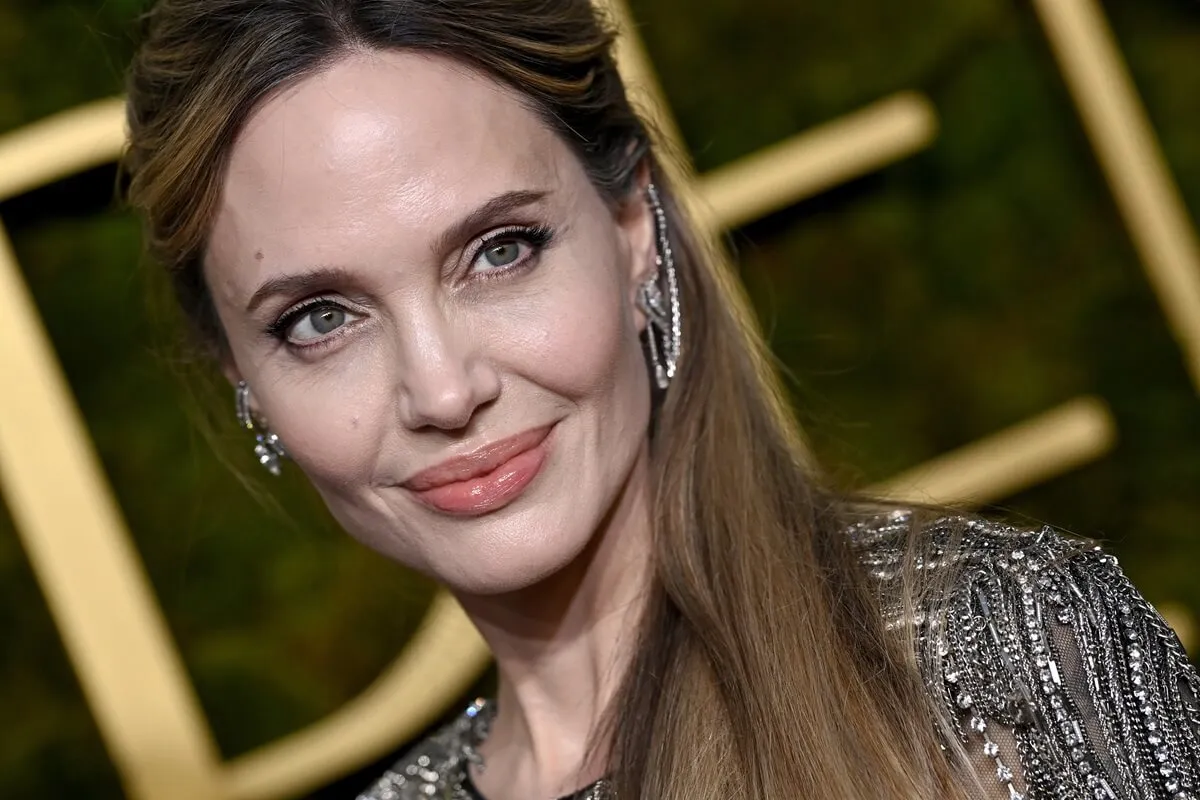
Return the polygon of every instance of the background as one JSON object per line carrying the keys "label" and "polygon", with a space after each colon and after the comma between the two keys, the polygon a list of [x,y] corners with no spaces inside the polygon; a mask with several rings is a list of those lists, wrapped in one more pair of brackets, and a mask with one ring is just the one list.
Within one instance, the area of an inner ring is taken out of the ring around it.
{"label": "background", "polygon": [[[1119,218],[1034,13],[1023,0],[843,0],[840,4],[775,0],[632,0],[632,10],[698,169],[708,170],[904,88],[925,91],[935,104],[942,128],[935,145],[913,157],[732,233],[730,242],[815,449],[837,480],[850,487],[871,483],[1085,393],[1102,397],[1115,415],[1119,440],[1111,454],[992,509],[1103,539],[1151,601],[1200,610],[1200,447],[1200,403]],[[431,596],[432,586],[340,535],[295,470],[255,488],[237,474],[256,475],[249,444],[232,430],[232,396],[185,389],[179,375],[200,369],[177,346],[170,309],[156,298],[154,269],[140,258],[137,222],[113,201],[115,169],[104,167],[0,203],[0,211],[224,755],[237,755],[324,716],[366,686],[403,646]],[[10,521],[0,506],[0,797],[121,797],[120,788]],[[11,130],[82,102],[119,93],[141,0],[7,0],[0,8],[0,131]],[[1200,208],[1200,6],[1193,0],[1143,0],[1104,5],[1194,221]],[[365,778],[354,776],[316,796],[351,796]]]}

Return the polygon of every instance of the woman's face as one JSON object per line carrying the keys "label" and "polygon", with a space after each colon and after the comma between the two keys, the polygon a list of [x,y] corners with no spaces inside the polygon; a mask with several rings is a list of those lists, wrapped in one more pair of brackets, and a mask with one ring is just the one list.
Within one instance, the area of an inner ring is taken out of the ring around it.
{"label": "woman's face", "polygon": [[490,594],[529,586],[571,562],[599,529],[645,452],[651,390],[638,336],[643,321],[633,302],[635,286],[653,269],[653,221],[640,197],[615,212],[600,198],[573,153],[511,90],[463,66],[436,57],[396,52],[356,53],[270,99],[255,113],[234,146],[209,246],[205,272],[230,344],[229,374],[249,381],[254,403],[345,528],[364,543],[461,591]]}

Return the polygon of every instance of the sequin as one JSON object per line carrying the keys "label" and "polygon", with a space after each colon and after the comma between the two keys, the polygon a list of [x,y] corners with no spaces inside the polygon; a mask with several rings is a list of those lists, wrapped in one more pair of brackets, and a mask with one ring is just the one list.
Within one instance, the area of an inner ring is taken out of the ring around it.
{"label": "sequin", "polygon": [[[866,573],[876,581],[888,631],[910,628],[917,635],[918,655],[934,709],[945,729],[955,731],[962,746],[979,748],[994,766],[990,775],[981,772],[979,780],[994,782],[987,796],[1012,800],[1139,800],[1164,797],[1196,800],[1200,774],[1200,680],[1171,629],[1122,574],[1115,558],[1046,529],[1034,531],[976,519],[949,517],[933,522],[921,533],[927,553],[919,561],[921,577],[930,579],[946,569],[957,570],[954,584],[923,608],[911,609],[899,593],[912,518],[903,511],[865,519],[849,528]],[[495,706],[478,700],[448,726],[419,743],[357,800],[419,800],[430,797],[472,800],[467,768],[480,760],[475,747],[486,735]],[[613,800],[610,786],[604,780],[578,791],[571,800]],[[993,733],[1000,729],[1015,741],[1014,761],[1006,761]]]}

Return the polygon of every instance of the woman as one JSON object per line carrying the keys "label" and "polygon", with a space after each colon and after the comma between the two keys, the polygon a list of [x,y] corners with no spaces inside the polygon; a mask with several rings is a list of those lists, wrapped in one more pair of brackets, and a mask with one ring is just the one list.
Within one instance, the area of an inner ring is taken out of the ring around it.
{"label": "woman", "polygon": [[739,293],[691,229],[662,172],[645,126],[631,108],[610,56],[611,35],[584,0],[163,0],[151,12],[129,82],[129,198],[146,216],[150,250],[168,268],[195,331],[236,388],[238,414],[267,469],[294,460],[350,534],[386,555],[436,578],[457,596],[497,657],[499,693],[416,747],[363,798],[837,798],[1192,797],[1200,785],[1200,684],[1172,633],[1108,557],[1049,533],[853,502],[820,488]]}

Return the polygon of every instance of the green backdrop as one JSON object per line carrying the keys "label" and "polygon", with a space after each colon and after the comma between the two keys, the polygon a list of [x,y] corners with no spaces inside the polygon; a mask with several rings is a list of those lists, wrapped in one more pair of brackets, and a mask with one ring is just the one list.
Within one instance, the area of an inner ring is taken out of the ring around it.
{"label": "green backdrop", "polygon": [[[1031,8],[1021,0],[843,0],[839,4],[782,0],[635,0],[632,7],[696,163],[706,170],[901,89],[917,88],[933,98],[943,125],[936,146],[913,158],[732,233],[730,241],[775,350],[790,372],[794,401],[819,457],[848,486],[874,481],[1080,395],[1098,394],[1112,406],[1120,440],[1112,455],[1006,502],[1000,510],[1105,539],[1152,601],[1176,601],[1200,612],[1200,448],[1200,401],[1129,243]],[[105,167],[1,203],[0,210],[222,749],[233,756],[322,717],[364,687],[404,644],[428,599],[432,587],[340,535],[294,469],[281,480],[249,487],[228,466],[253,475],[249,446],[224,422],[210,443],[197,422],[231,417],[230,396],[200,397],[182,388],[177,375],[193,367],[172,343],[168,313],[147,300],[152,268],[140,259],[137,222],[112,203],[114,170]],[[0,512],[0,797],[120,797],[119,787],[6,511]],[[10,130],[81,102],[116,94],[130,49],[139,0],[9,0],[0,7],[0,131]],[[1143,0],[1105,5],[1194,219],[1200,203],[1200,4],[1192,0]],[[321,796],[346,796],[353,779]]]}

